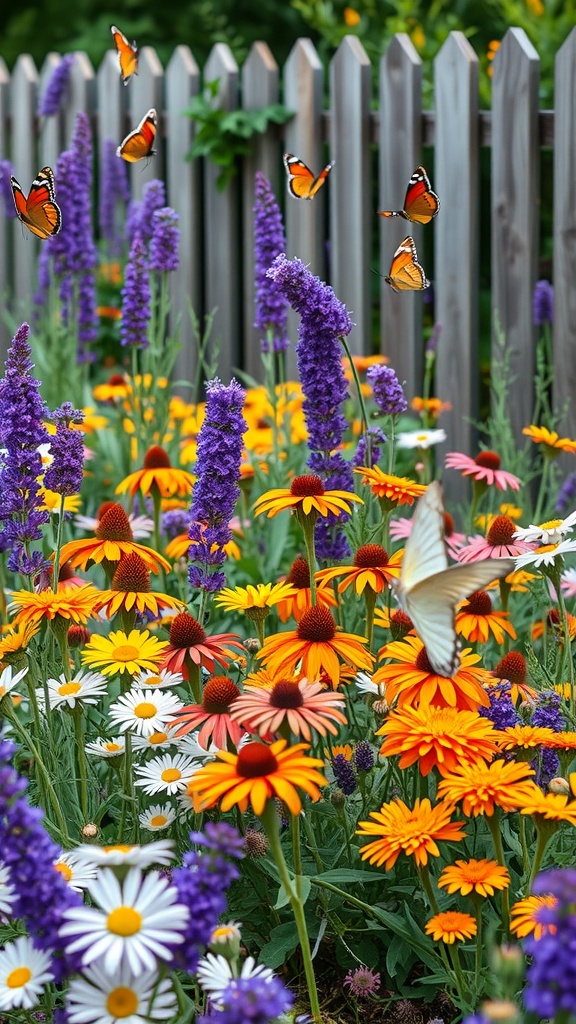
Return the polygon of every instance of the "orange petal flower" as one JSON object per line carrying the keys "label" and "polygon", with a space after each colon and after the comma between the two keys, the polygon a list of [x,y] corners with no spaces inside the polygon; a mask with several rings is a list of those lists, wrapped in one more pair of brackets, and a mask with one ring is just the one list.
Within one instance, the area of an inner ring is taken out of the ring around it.
{"label": "orange petal flower", "polygon": [[390,585],[390,581],[399,577],[403,551],[397,551],[389,557],[385,549],[375,544],[368,544],[359,548],[355,555],[353,566],[338,566],[322,570],[316,574],[316,579],[323,583],[327,583],[340,576],[345,577],[338,587],[338,592],[342,593],[353,584],[357,594],[362,594],[367,586],[375,593],[380,593]]}
{"label": "orange petal flower", "polygon": [[469,817],[482,814],[493,815],[496,805],[506,811],[513,811],[522,806],[532,791],[533,784],[530,779],[535,773],[527,764],[497,760],[489,764],[461,765],[439,783],[437,793],[438,797],[453,803],[461,802],[463,811]]}
{"label": "orange petal flower", "polygon": [[360,853],[362,858],[379,867],[384,864],[387,871],[393,866],[401,852],[414,857],[417,866],[427,865],[429,855],[440,856],[437,840],[458,841],[467,835],[459,828],[464,822],[450,822],[454,804],[440,803],[433,806],[428,798],[421,800],[417,798],[413,810],[400,800],[395,800],[382,806],[379,812],[370,812],[371,821],[360,822],[356,834],[381,837],[361,848]]}
{"label": "orange petal flower", "polygon": [[301,735],[310,742],[313,730],[324,737],[328,731],[335,736],[339,729],[332,723],[347,724],[347,719],[340,709],[346,704],[344,698],[330,691],[324,691],[320,682],[311,683],[306,678],[299,681],[281,679],[270,689],[245,685],[245,690],[235,701],[231,710],[232,719],[241,722],[248,731],[257,732],[262,736],[277,732],[285,721],[293,736]]}
{"label": "orange petal flower", "polygon": [[433,937],[434,941],[443,941],[448,944],[452,944],[457,940],[462,941],[475,935],[477,930],[476,920],[472,915],[456,911],[448,911],[436,914],[425,924],[425,932]]}
{"label": "orange petal flower", "polygon": [[71,567],[85,569],[90,561],[99,564],[104,561],[117,562],[122,558],[135,552],[139,554],[151,572],[158,572],[161,567],[169,572],[171,568],[170,563],[154,550],[134,541],[131,526],[125,511],[120,504],[112,503],[101,516],[96,527],[94,537],[72,541],[63,545],[60,555],[60,566],[69,559]]}
{"label": "orange petal flower", "polygon": [[95,608],[101,593],[90,584],[81,587],[73,588],[59,585],[57,592],[47,589],[37,593],[26,591],[12,592],[12,605],[21,608],[13,620],[13,625],[23,627],[31,623],[39,623],[53,620],[57,617],[70,620],[75,623],[84,624],[89,618],[95,614]]}
{"label": "orange petal flower", "polygon": [[417,762],[422,775],[427,775],[435,766],[444,777],[464,762],[475,764],[480,760],[490,761],[497,748],[497,733],[489,719],[482,717],[475,712],[424,705],[414,708],[406,705],[391,713],[376,734],[386,736],[379,753],[383,756],[400,755],[399,766],[402,770]]}
{"label": "orange petal flower", "polygon": [[159,446],[155,445],[148,449],[143,461],[143,468],[129,475],[116,487],[116,493],[121,494],[127,491],[133,496],[139,489],[144,494],[149,494],[154,487],[158,490],[162,497],[171,497],[176,494],[183,497],[190,497],[195,480],[195,476],[186,471],[172,466],[168,454]]}
{"label": "orange petal flower", "polygon": [[556,926],[545,920],[540,922],[540,912],[555,908],[558,902],[556,897],[552,895],[531,895],[513,904],[510,914],[511,918],[510,931],[519,938],[523,938],[532,933],[538,941],[543,935],[556,933]]}
{"label": "orange petal flower", "polygon": [[321,480],[318,476],[312,474],[295,477],[289,489],[283,488],[270,490],[258,498],[255,504],[255,514],[267,513],[268,519],[285,510],[298,511],[305,516],[313,515],[325,517],[331,514],[338,515],[343,512],[351,513],[351,502],[363,503],[362,499],[352,492],[339,490],[325,490]]}
{"label": "orange petal flower", "polygon": [[181,672],[185,679],[189,678],[187,662],[189,660],[195,665],[202,665],[212,672],[216,663],[225,668],[236,655],[235,651],[227,648],[243,651],[243,646],[238,635],[233,633],[216,634],[209,637],[199,622],[186,612],[181,612],[173,619],[170,627],[169,644],[165,651],[163,660],[160,668],[166,668],[174,672]]}
{"label": "orange petal flower", "polygon": [[412,505],[416,499],[422,496],[427,486],[418,484],[406,477],[399,477],[385,473],[377,467],[359,467],[353,471],[362,474],[362,482],[369,484],[374,494],[380,499],[385,499],[393,505],[407,504]]}
{"label": "orange petal flower", "polygon": [[439,888],[446,888],[448,893],[453,894],[457,892],[464,896],[475,893],[483,897],[493,896],[495,891],[507,888],[510,883],[510,876],[508,870],[493,860],[485,859],[477,860],[472,857],[469,861],[457,860],[454,865],[449,865],[443,870],[437,883]]}
{"label": "orange petal flower", "polygon": [[473,643],[486,643],[492,634],[498,644],[504,643],[504,633],[516,640],[516,631],[509,621],[509,612],[499,611],[494,610],[490,596],[484,591],[478,591],[470,596],[466,602],[461,606],[455,618],[455,631],[467,640]]}
{"label": "orange petal flower", "polygon": [[421,704],[442,707],[453,707],[463,710],[476,710],[481,706],[489,707],[489,699],[482,684],[492,680],[490,673],[482,669],[473,667],[480,661],[480,657],[467,648],[461,652],[460,666],[453,677],[440,676],[432,669],[423,642],[417,637],[406,636],[403,641],[394,641],[384,646],[379,653],[380,657],[391,657],[395,661],[379,668],[372,677],[372,681],[377,684],[382,683],[386,685],[386,694],[389,705],[397,698],[399,706]]}

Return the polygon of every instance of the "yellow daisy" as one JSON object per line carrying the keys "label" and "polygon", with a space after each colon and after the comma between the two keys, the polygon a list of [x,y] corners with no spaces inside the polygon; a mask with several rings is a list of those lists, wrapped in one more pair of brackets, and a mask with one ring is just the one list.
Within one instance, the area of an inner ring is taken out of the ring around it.
{"label": "yellow daisy", "polygon": [[105,675],[113,675],[119,672],[126,672],[132,675],[144,670],[156,671],[169,642],[159,640],[147,631],[141,632],[134,629],[128,634],[122,631],[113,631],[106,637],[96,634],[92,635],[90,641],[81,652],[82,664],[93,667]]}

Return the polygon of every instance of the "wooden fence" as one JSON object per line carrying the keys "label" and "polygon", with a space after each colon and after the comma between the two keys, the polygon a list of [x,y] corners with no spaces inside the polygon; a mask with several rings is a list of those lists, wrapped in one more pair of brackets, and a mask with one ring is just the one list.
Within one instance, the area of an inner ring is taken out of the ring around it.
{"label": "wooden fence", "polygon": [[[36,116],[37,96],[61,57],[50,53],[39,75],[29,55],[21,55],[10,76],[0,61],[0,156],[10,159],[25,189],[43,164],[55,164],[59,152],[69,144],[77,110],[91,114],[97,144],[108,138],[118,142],[152,105],[160,115],[158,155],[148,164],[130,167],[134,195],[152,178],[165,178],[169,202],[180,214],[181,264],[172,284],[175,307],[184,313],[189,299],[199,316],[217,306],[215,333],[221,340],[221,376],[226,379],[237,365],[259,375],[259,339],[253,328],[253,200],[255,171],[261,169],[284,202],[283,149],[296,153],[318,170],[328,156],[337,162],[327,185],[312,203],[285,198],[288,255],[298,256],[329,282],[351,311],[356,325],[349,341],[355,352],[369,352],[376,324],[382,347],[412,396],[422,389],[422,295],[394,293],[382,279],[379,311],[374,308],[373,238],[380,231],[380,273],[387,273],[395,246],[411,230],[420,249],[425,232],[433,234],[435,317],[441,328],[437,367],[437,393],[454,404],[444,421],[453,449],[468,450],[478,402],[479,223],[491,228],[492,308],[507,339],[517,383],[511,412],[516,429],[530,421],[536,336],[532,320],[532,295],[538,268],[540,217],[540,148],[553,147],[553,197],[556,401],[572,398],[576,378],[576,28],[556,55],[555,111],[538,111],[539,57],[522,30],[509,29],[493,62],[492,111],[478,109],[478,57],[462,33],[451,33],[434,62],[435,108],[423,111],[421,62],[407,35],[396,35],[380,61],[378,103],[373,103],[373,70],[358,37],[346,37],[331,61],[328,77],[310,40],[297,41],[281,73],[267,44],[255,42],[241,70],[226,44],[215,45],[201,74],[188,46],[178,46],[164,70],[153,48],[142,47],[138,77],[122,87],[115,53],[110,50],[96,73],[84,53],[77,54],[62,114],[40,125]],[[224,193],[216,190],[214,165],[183,160],[194,137],[194,124],[182,111],[206,81],[220,79],[220,102],[227,108],[256,109],[281,99],[295,115],[285,126],[258,137],[238,176]],[[37,244],[18,223],[0,219],[0,289],[13,295],[14,309],[30,309]],[[434,147],[433,184],[443,203],[438,219],[425,228],[377,218],[375,210],[399,208],[410,174],[422,160],[423,146]],[[480,147],[491,147],[491,196],[482,209],[479,187]],[[565,430],[576,437],[576,407],[573,403]],[[185,327],[188,350],[183,366],[190,367],[190,334]],[[377,205],[373,174],[378,166]]]}

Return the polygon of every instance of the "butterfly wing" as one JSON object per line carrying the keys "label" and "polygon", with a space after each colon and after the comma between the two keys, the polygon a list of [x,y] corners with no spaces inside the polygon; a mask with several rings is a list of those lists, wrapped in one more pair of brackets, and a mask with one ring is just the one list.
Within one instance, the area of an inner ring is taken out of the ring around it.
{"label": "butterfly wing", "polygon": [[155,109],[151,108],[146,114],[137,127],[123,141],[116,151],[118,155],[128,162],[137,162],[148,157],[155,155],[154,144],[157,126],[157,115]]}
{"label": "butterfly wing", "polygon": [[22,188],[15,178],[11,176],[11,187],[17,216],[28,228],[31,232],[41,239],[45,239],[59,232],[61,227],[61,211],[55,200],[54,176],[50,167],[43,167],[32,183],[28,196],[25,197]]}
{"label": "butterfly wing", "polygon": [[116,26],[112,25],[111,32],[118,55],[121,76],[124,84],[126,86],[132,75],[138,73],[138,49],[134,43],[130,44],[126,37]]}
{"label": "butterfly wing", "polygon": [[385,279],[395,291],[414,290],[423,290],[428,287],[430,283],[427,279],[423,269],[419,262],[413,237],[407,236],[394,253],[389,274]]}
{"label": "butterfly wing", "polygon": [[412,528],[406,542],[398,585],[398,591],[406,594],[423,580],[447,569],[449,564],[444,536],[444,510],[441,485],[435,480],[428,487],[418,502],[413,520]]}
{"label": "butterfly wing", "polygon": [[324,183],[335,162],[328,163],[316,178],[313,173],[305,163],[293,154],[285,153],[283,159],[287,175],[287,186],[289,192],[294,198],[312,200]]}
{"label": "butterfly wing", "polygon": [[429,179],[423,166],[419,166],[411,176],[405,197],[404,210],[406,218],[411,221],[422,224],[427,224],[436,216],[440,208],[440,202],[438,196],[432,191]]}

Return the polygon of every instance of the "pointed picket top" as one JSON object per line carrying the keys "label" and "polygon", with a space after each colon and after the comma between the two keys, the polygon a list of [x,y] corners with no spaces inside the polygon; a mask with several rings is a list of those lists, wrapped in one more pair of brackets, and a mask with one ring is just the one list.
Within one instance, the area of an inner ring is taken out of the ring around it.
{"label": "pointed picket top", "polygon": [[[223,192],[215,186],[220,169],[207,158],[204,163],[204,237],[205,263],[205,310],[209,313],[216,309],[211,340],[220,343],[219,375],[228,382],[234,367],[241,365],[240,267],[240,213],[238,176],[234,178]],[[238,66],[228,45],[220,42],[213,47],[205,66],[203,78],[205,84],[217,80],[219,84],[217,99],[223,109],[232,110],[238,106]]]}
{"label": "pointed picket top", "polygon": [[86,53],[77,50],[74,55],[75,59],[71,66],[67,101],[64,112],[65,126],[65,145],[68,149],[75,127],[77,114],[83,111],[89,118],[93,111],[95,99],[95,77],[93,67]]}
{"label": "pointed picket top", "polygon": [[179,319],[178,335],[182,348],[178,355],[173,375],[176,380],[194,380],[196,353],[194,349],[192,326],[188,310],[189,302],[197,318],[202,316],[202,301],[201,224],[200,169],[198,160],[186,160],[195,134],[194,122],[183,113],[189,102],[200,90],[200,70],[189,48],[182,44],[177,46],[167,66],[165,74],[166,173],[168,203],[179,215],[179,270],[169,275],[171,306],[171,331],[175,330]]}
{"label": "pointed picket top", "polygon": [[537,52],[522,29],[509,29],[504,37],[493,62],[492,93],[492,185],[491,192],[492,214],[492,303],[494,335],[503,334],[510,359],[510,368],[515,398],[509,410],[516,439],[520,441],[522,427],[529,423],[533,409],[536,342],[536,331],[532,321],[532,299],[538,264],[539,203],[539,143],[538,118],[539,60]]}
{"label": "pointed picket top", "polygon": [[[54,115],[40,118],[40,126],[38,146],[40,164],[55,167],[57,159],[64,146],[63,121],[64,117],[63,110],[69,96],[69,83],[59,109]],[[38,85],[38,107],[46,91],[47,86],[53,74],[62,62],[62,58],[60,54],[51,51],[46,57],[40,71]]]}
{"label": "pointed picket top", "polygon": [[[380,86],[379,97],[380,117],[379,140],[380,155],[379,210],[401,210],[410,176],[421,161],[422,63],[408,35],[401,33],[395,35],[380,62]],[[423,367],[421,338],[422,294],[394,293],[382,277],[381,288],[381,350],[388,356],[400,379],[405,380],[409,394],[418,393],[421,387]],[[388,275],[393,255],[400,242],[409,234],[414,237],[422,263],[422,236],[420,227],[400,219],[382,219],[380,223],[380,274]]]}
{"label": "pointed picket top", "polygon": [[[273,129],[264,135],[254,135],[251,154],[245,159],[242,186],[243,231],[242,235],[243,251],[244,358],[243,369],[256,378],[262,377],[262,362],[260,356],[261,333],[254,328],[255,294],[254,225],[255,180],[256,172],[260,171],[270,183],[274,192],[278,196],[281,167],[281,147],[277,132]],[[242,96],[244,109],[252,110],[279,103],[279,68],[268,45],[263,42],[254,42],[242,70]]]}
{"label": "pointed picket top", "polygon": [[[0,56],[0,153],[3,159],[7,159],[8,150],[7,137],[7,131],[9,104],[9,89],[10,77],[5,61]],[[10,222],[10,216],[7,209],[0,217],[0,297],[4,303],[7,297],[7,289],[9,281],[9,262],[11,258],[9,250]],[[10,340],[9,329],[3,321],[0,325],[0,366],[3,366],[7,350]]]}
{"label": "pointed picket top", "polygon": [[[479,397],[478,312],[479,268],[479,177],[478,96],[479,60],[467,39],[462,32],[451,32],[434,61],[435,102],[436,110],[433,188],[439,196],[441,205],[439,213],[432,223],[435,243],[435,267],[441,269],[435,276],[435,315],[439,330],[436,369],[439,397],[452,403],[452,410],[443,414],[442,425],[448,433],[450,450],[472,452],[478,442],[474,422],[478,418]],[[464,501],[467,484],[458,474],[449,474],[446,481],[450,501]]]}
{"label": "pointed picket top", "polygon": [[154,108],[157,114],[158,122],[154,156],[130,165],[132,191],[135,198],[140,199],[144,184],[155,179],[162,179],[164,175],[163,142],[163,69],[155,50],[149,46],[144,46],[139,50],[138,74],[133,76],[126,88],[129,93],[129,124],[122,138],[136,128],[149,109]]}
{"label": "pointed picket top", "polygon": [[[12,73],[10,90],[12,125],[11,150],[14,172],[26,195],[40,167],[36,151],[36,121],[38,74],[34,63],[30,55],[22,54],[17,59]],[[13,295],[17,309],[20,304],[29,304],[36,273],[36,256],[39,245],[31,232],[16,219],[13,223],[14,261],[14,280]]]}
{"label": "pointed picket top", "polygon": [[573,29],[556,55],[554,94],[555,98],[554,149],[554,207],[553,224],[554,308],[553,341],[555,372],[553,384],[555,408],[567,407],[566,421],[562,423],[562,433],[576,438],[576,368],[574,356],[576,349],[576,290],[574,286],[576,279],[576,210],[574,202],[574,169],[576,162],[576,28]]}
{"label": "pointed picket top", "polygon": [[350,350],[358,354],[370,351],[372,330],[370,269],[372,208],[370,130],[371,71],[370,61],[359,39],[352,34],[343,39],[330,65],[330,104],[331,110],[330,133],[330,157],[336,163],[328,182],[332,249],[331,266],[331,280],[338,298],[345,303],[355,324],[349,339]]}
{"label": "pointed picket top", "polygon": [[115,142],[116,146],[120,145],[127,132],[128,118],[127,114],[128,102],[128,88],[123,85],[119,70],[117,53],[110,49],[105,53],[97,72],[96,83],[98,114],[98,136],[100,148],[102,154],[102,143],[107,140]]}

